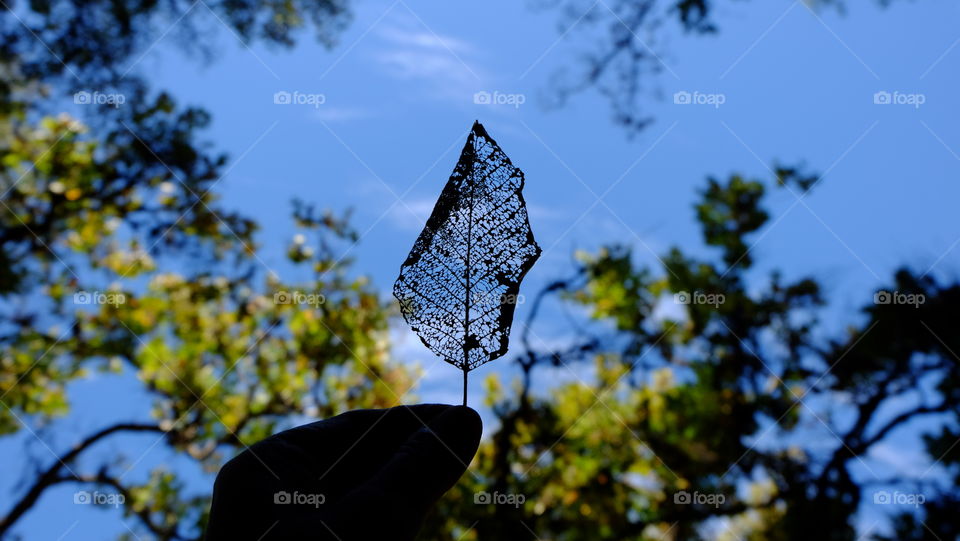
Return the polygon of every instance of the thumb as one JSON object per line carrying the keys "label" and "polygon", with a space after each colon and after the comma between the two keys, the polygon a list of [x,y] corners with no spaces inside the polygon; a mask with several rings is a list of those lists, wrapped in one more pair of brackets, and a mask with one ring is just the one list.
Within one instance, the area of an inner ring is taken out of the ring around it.
{"label": "thumb", "polygon": [[454,406],[433,418],[421,428],[410,435],[398,448],[389,461],[366,483],[349,494],[323,525],[338,537],[346,541],[354,539],[389,538],[397,540],[414,539],[429,508],[455,484],[467,469],[479,445],[482,429],[481,419],[474,410],[463,406]]}
{"label": "thumb", "polygon": [[411,505],[422,502],[429,506],[454,485],[468,468],[478,448],[482,430],[482,421],[475,410],[463,406],[454,406],[436,417],[409,437],[399,448],[393,456],[371,480],[371,484],[388,495],[404,496]]}

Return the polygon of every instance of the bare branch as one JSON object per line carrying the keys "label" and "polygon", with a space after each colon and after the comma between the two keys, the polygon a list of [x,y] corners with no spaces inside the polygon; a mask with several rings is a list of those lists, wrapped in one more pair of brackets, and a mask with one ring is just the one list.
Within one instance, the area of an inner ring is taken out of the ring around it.
{"label": "bare branch", "polygon": [[0,537],[7,533],[14,524],[34,505],[45,490],[60,481],[60,471],[81,453],[106,437],[119,432],[156,432],[161,433],[165,432],[157,424],[131,423],[119,423],[105,428],[89,436],[72,447],[70,451],[58,457],[57,461],[39,475],[36,481],[22,498],[13,506],[9,512],[0,519]]}

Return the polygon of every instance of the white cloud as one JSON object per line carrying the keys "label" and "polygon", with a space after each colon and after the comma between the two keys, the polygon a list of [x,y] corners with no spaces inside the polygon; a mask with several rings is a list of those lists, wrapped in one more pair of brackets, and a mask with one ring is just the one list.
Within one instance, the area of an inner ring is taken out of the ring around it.
{"label": "white cloud", "polygon": [[564,213],[547,207],[542,205],[533,204],[528,202],[527,207],[528,214],[531,220],[547,220],[560,219],[564,217]]}
{"label": "white cloud", "polygon": [[401,229],[408,230],[418,230],[422,229],[430,215],[435,205],[435,200],[431,199],[416,199],[399,202],[390,210],[389,219]]}
{"label": "white cloud", "polygon": [[377,35],[385,45],[374,54],[375,60],[384,67],[391,76],[400,80],[424,85],[433,96],[467,103],[483,84],[481,72],[472,60],[476,50],[468,42],[452,37],[439,35],[424,26],[422,22],[411,17],[406,17],[389,25],[385,24],[378,27]]}
{"label": "white cloud", "polygon": [[404,24],[385,27],[379,32],[380,37],[399,45],[418,47],[425,49],[440,50],[460,54],[473,52],[473,48],[470,44],[457,38],[440,36],[424,28],[413,30],[401,27],[416,25],[411,19],[407,19]]}

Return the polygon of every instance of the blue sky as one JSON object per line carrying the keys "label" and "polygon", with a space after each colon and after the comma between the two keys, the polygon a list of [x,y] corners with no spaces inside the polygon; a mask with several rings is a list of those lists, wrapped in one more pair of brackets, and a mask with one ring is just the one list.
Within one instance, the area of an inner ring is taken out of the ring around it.
{"label": "blue sky", "polygon": [[[956,278],[960,260],[960,224],[954,211],[960,196],[960,128],[958,124],[959,4],[945,0],[898,2],[885,10],[862,1],[842,15],[827,7],[815,13],[798,1],[720,3],[717,13],[719,35],[691,38],[672,28],[650,44],[662,60],[662,73],[649,76],[644,104],[656,122],[634,138],[612,122],[607,101],[592,90],[573,96],[563,108],[549,108],[542,96],[558,69],[575,67],[576,57],[598,39],[595,28],[578,25],[562,36],[556,10],[535,10],[521,2],[498,5],[379,0],[356,5],[355,19],[332,51],[305,39],[292,51],[244,46],[201,6],[195,10],[220,44],[210,65],[185,54],[173,31],[132,67],[151,76],[152,87],[169,89],[180,102],[204,106],[214,117],[207,137],[233,158],[228,173],[217,186],[226,204],[259,220],[264,265],[284,276],[283,252],[294,232],[287,214],[294,196],[334,209],[352,208],[363,241],[351,252],[358,268],[386,293],[452,168],[474,119],[479,119],[526,176],[532,226],[545,253],[524,284],[526,294],[569,271],[572,251],[620,241],[633,245],[638,261],[656,265],[656,256],[674,244],[706,257],[691,207],[706,176],[738,172],[767,179],[772,162],[803,163],[825,177],[802,201],[788,191],[776,190],[769,201],[773,225],[752,249],[760,276],[772,268],[782,268],[788,279],[811,274],[826,284],[828,332],[838,332],[904,262],[945,279]],[[113,513],[71,505],[72,488],[52,491],[20,527],[31,538],[89,539],[127,531]],[[115,418],[115,408],[97,398],[115,380],[80,383],[74,390],[78,415],[43,438],[61,449],[86,431]],[[407,333],[397,330],[397,354],[429,368],[418,396],[426,401],[459,401],[459,379]],[[101,451],[149,452],[142,468],[173,457],[147,437],[102,446]],[[876,467],[913,469],[925,467],[913,447],[885,447]],[[521,106],[474,104],[474,94],[481,91],[523,96]],[[277,91],[324,95],[321,106],[273,103]],[[723,95],[721,106],[673,103],[675,92]],[[923,95],[923,105],[874,104],[874,94]],[[0,444],[0,458],[13,461],[30,434]],[[129,406],[147,416],[149,401],[128,381]],[[479,396],[481,378],[507,363],[485,365],[473,379],[472,396]],[[0,480],[0,505],[8,506],[12,479]],[[45,464],[51,455],[35,440],[30,452]],[[547,326],[537,332],[546,341],[557,339],[562,330]]]}

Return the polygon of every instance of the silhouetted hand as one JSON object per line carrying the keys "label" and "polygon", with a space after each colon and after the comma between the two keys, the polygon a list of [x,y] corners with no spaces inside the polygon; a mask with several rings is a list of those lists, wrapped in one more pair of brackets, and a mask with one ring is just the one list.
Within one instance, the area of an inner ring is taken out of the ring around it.
{"label": "silhouetted hand", "polygon": [[291,540],[410,540],[415,537],[428,510],[464,473],[478,448],[482,425],[479,415],[468,407],[427,404],[379,410],[358,410],[275,434],[229,461],[221,470],[216,479],[207,533],[207,541],[276,539]]}

